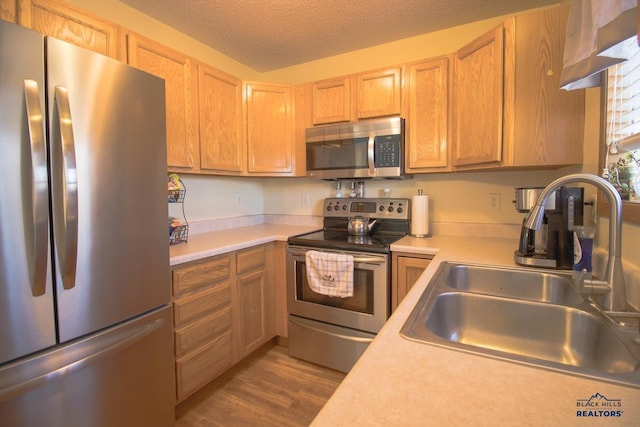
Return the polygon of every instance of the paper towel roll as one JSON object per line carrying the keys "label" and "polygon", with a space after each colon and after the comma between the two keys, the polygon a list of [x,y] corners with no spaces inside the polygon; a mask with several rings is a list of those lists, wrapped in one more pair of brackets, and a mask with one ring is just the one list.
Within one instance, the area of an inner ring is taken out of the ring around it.
{"label": "paper towel roll", "polygon": [[413,195],[411,211],[412,218],[411,219],[411,235],[415,237],[426,237],[430,235],[429,230],[429,199],[427,195],[418,194],[414,196]]}

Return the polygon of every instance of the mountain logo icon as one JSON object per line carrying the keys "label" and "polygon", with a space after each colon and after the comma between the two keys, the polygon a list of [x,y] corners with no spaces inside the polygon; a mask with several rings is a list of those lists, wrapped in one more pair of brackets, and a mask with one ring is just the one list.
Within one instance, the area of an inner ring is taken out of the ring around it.
{"label": "mountain logo icon", "polygon": [[581,407],[598,408],[613,408],[622,406],[621,399],[611,399],[598,392],[597,392],[587,399],[577,399],[577,406]]}

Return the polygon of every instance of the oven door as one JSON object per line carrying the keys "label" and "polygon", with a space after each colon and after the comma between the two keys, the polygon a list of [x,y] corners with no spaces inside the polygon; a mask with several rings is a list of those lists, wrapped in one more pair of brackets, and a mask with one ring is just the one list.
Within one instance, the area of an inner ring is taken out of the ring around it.
{"label": "oven door", "polygon": [[379,331],[386,321],[389,314],[389,280],[388,255],[362,252],[333,251],[329,249],[322,249],[323,252],[335,252],[346,253],[354,256],[354,296],[346,298],[332,297],[313,292],[308,284],[305,263],[305,253],[309,250],[319,250],[297,246],[289,246],[287,257],[287,290],[288,310],[289,314],[353,329],[375,333]]}

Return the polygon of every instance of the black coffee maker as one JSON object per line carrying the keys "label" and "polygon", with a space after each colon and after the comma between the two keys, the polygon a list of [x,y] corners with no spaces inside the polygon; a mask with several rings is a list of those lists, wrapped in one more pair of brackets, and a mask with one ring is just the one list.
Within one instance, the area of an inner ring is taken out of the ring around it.
{"label": "black coffee maker", "polygon": [[[519,246],[515,253],[515,262],[521,265],[561,269],[573,269],[573,225],[583,225],[583,214],[584,188],[580,187],[573,188],[561,187],[550,195],[545,206],[543,225],[540,230],[531,230],[523,226],[521,232]],[[520,212],[527,213],[535,204],[543,188],[516,188],[515,208]]]}

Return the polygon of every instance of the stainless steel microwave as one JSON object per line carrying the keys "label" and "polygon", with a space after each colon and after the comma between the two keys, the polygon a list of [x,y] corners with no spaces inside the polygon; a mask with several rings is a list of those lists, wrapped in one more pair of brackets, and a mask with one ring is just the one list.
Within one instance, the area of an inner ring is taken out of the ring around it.
{"label": "stainless steel microwave", "polygon": [[306,129],[306,156],[307,176],[322,179],[379,178],[404,178],[404,150],[405,128],[404,119],[399,117],[388,118],[321,126]]}

